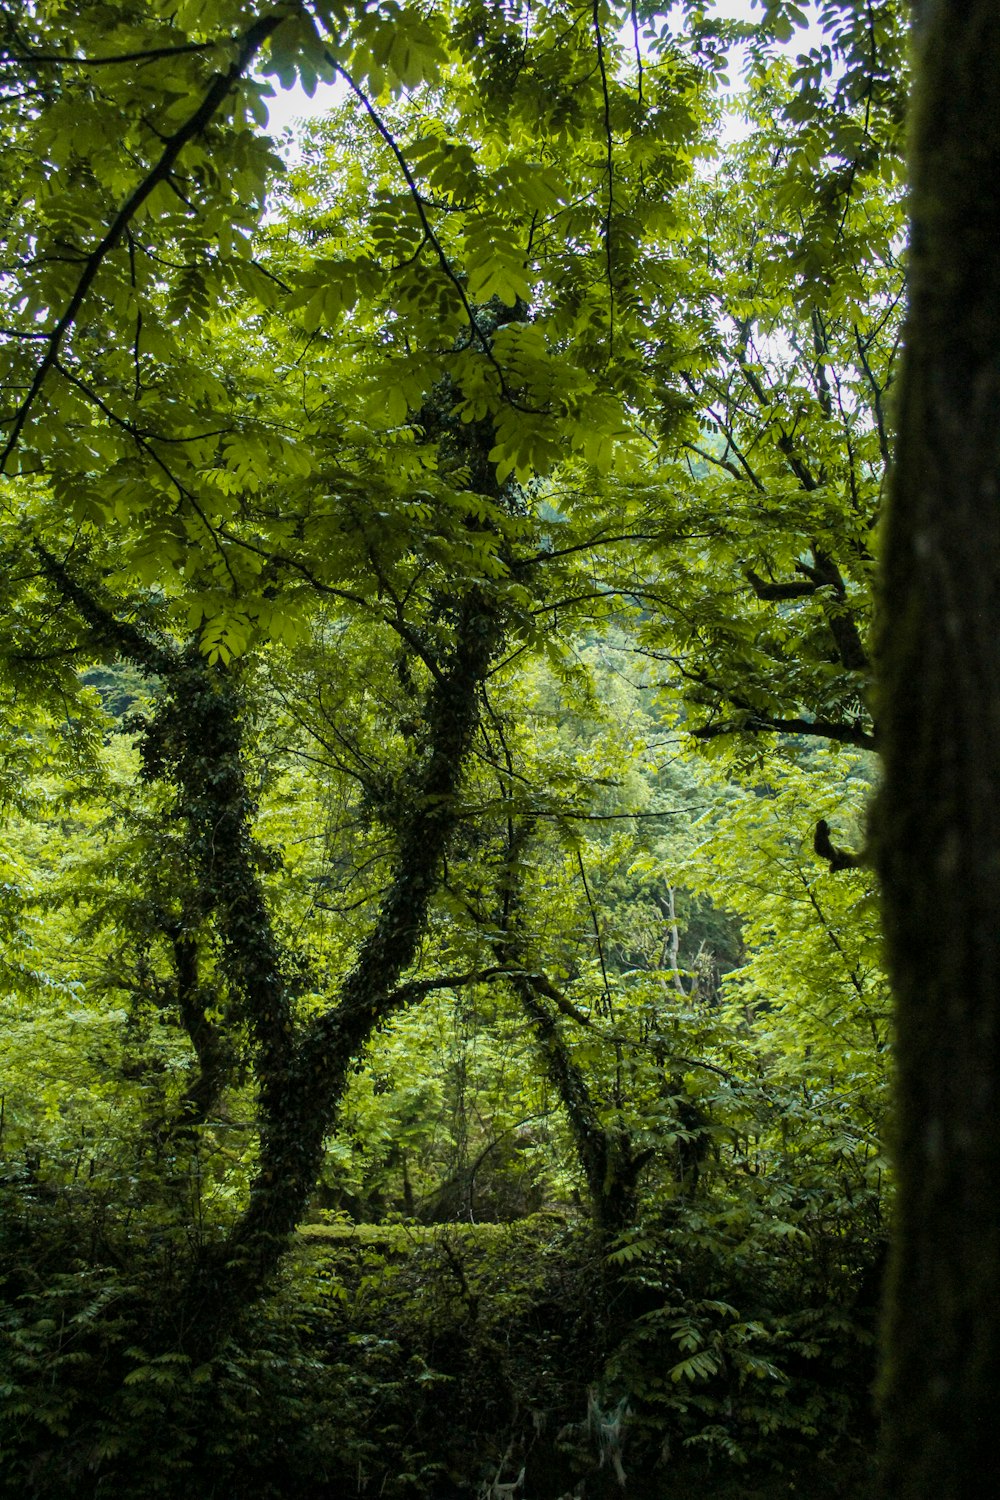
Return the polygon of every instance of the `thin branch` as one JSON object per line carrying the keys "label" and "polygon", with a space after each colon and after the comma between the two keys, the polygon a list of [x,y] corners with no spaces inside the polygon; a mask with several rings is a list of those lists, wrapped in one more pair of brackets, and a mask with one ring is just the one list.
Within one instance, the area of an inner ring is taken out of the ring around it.
{"label": "thin branch", "polygon": [[594,537],[573,545],[557,549],[539,551],[528,557],[514,561],[510,566],[510,572],[514,574],[537,565],[551,562],[584,551],[595,549],[600,546],[607,546],[626,543],[651,542],[660,540],[661,533],[626,533],[608,536],[599,533]]}
{"label": "thin branch", "polygon": [[130,622],[119,619],[111,608],[71,573],[65,561],[61,561],[38,540],[30,543],[41,564],[44,575],[57,589],[64,599],[73,604],[90,628],[96,641],[115,648],[132,659],[145,675],[166,677],[177,667],[179,659],[175,648],[163,638],[156,639]]}
{"label": "thin branch", "polygon": [[113,66],[136,62],[151,61],[188,54],[207,53],[231,44],[232,38],[204,43],[187,43],[118,54],[93,57],[25,52],[20,54],[5,48],[0,48],[0,67],[7,64],[29,67],[40,64],[63,66],[90,67]]}
{"label": "thin branch", "polygon": [[878,384],[867,356],[867,348],[856,325],[854,329],[857,350],[861,366],[872,392],[873,408],[875,416],[879,450],[884,464],[888,469],[890,462],[890,449],[882,398],[885,389]]}
{"label": "thin branch", "polygon": [[593,927],[603,984],[603,996],[610,1015],[611,994],[598,918],[586,873],[581,851],[577,849],[576,853],[577,861]]}
{"label": "thin branch", "polygon": [[235,589],[238,589],[238,582],[222,544],[220,530],[212,525],[196,496],[177,476],[152,445],[128,419],[121,416],[108,406],[89,385],[67,368],[63,362],[57,359],[53,367],[71,384],[79,390],[114,424],[126,432],[161,471],[177,491],[179,499],[189,505],[207,532]]}
{"label": "thin branch", "polygon": [[442,271],[457,292],[475,339],[497,375],[503,397],[519,410],[536,411],[515,401],[509,388],[503,370],[495,356],[490,342],[480,325],[460,279],[454,269],[428,219],[425,204],[409,165],[398,143],[365,93],[345,67],[330,53],[325,53],[326,59],[343,78],[360,102],[372,121],[377,132],[394,156],[407,184],[425,235],[435,252]]}
{"label": "thin branch", "polygon": [[610,98],[599,9],[600,0],[593,0],[593,21],[596,43],[598,64],[601,80],[603,100],[603,116],[606,141],[606,171],[608,188],[607,207],[603,225],[604,233],[609,302],[609,359],[613,352],[615,325],[615,297],[613,272],[612,221],[614,209],[614,164]]}
{"label": "thin branch", "polygon": [[630,12],[633,36],[633,41],[637,70],[637,90],[639,106],[643,105],[643,88],[644,72],[639,35],[639,25],[635,0],[632,0]]}
{"label": "thin branch", "polygon": [[244,35],[238,54],[228,70],[215,76],[202,101],[181,127],[166,139],[160,159],[118,210],[103,237],[84,261],[81,275],[64,312],[48,336],[48,346],[36,370],[27,394],[20,407],[0,456],[0,473],[4,470],[19,441],[32,409],[50,372],[56,364],[64,338],[74,325],[95,279],[108,254],[116,247],[135,215],[160,183],[167,181],[183,148],[205,128],[264,43],[283,22],[285,16],[275,15],[258,20]]}
{"label": "thin branch", "polygon": [[498,966],[456,974],[446,974],[432,979],[408,981],[394,989],[387,998],[387,1006],[393,1010],[408,1007],[423,996],[441,989],[458,989],[474,984],[481,983],[500,977],[510,977],[514,971],[505,966]]}
{"label": "thin branch", "polygon": [[609,814],[582,813],[560,809],[551,811],[532,809],[531,816],[535,818],[547,818],[578,822],[598,822],[622,820],[639,820],[669,817],[686,816],[693,812],[708,811],[713,804],[701,804],[672,809],[644,811],[631,811]]}
{"label": "thin branch", "polygon": [[823,930],[843,962],[852,985],[861,1000],[867,1000],[863,981],[856,968],[851,962],[836,931],[831,925],[816,896],[812,885],[802,870],[797,868],[798,876]]}

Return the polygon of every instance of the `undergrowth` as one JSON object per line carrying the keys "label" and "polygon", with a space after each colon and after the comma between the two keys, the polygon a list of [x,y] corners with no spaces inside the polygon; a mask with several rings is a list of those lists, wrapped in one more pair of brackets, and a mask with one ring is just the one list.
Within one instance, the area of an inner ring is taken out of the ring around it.
{"label": "undergrowth", "polygon": [[23,1500],[154,1500],[341,1500],[376,1496],[391,1500],[604,1500],[683,1500],[711,1489],[714,1500],[800,1494],[858,1500],[868,1493],[867,1333],[850,1310],[830,1304],[791,1308],[764,1304],[761,1286],[719,1285],[727,1266],[646,1251],[638,1234],[607,1263],[584,1230],[541,1216],[515,1224],[434,1228],[336,1225],[300,1236],[277,1285],[210,1362],[198,1366],[166,1345],[172,1291],[160,1265],[137,1245],[130,1256],[74,1255],[65,1230],[45,1241],[44,1225],[12,1212],[6,1219],[0,1382],[0,1481]]}

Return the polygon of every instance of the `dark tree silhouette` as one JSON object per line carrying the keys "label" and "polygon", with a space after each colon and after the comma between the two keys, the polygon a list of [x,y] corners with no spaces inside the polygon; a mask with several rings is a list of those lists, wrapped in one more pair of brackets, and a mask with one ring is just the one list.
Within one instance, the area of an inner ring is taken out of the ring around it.
{"label": "dark tree silhouette", "polygon": [[1000,94],[1000,7],[995,0],[923,0],[916,25],[917,80],[911,129],[912,259],[907,349],[898,406],[898,449],[884,563],[880,709],[886,776],[877,826],[877,856],[884,884],[887,934],[898,1007],[897,1151],[899,1206],[888,1303],[883,1394],[886,1423],[884,1483],[894,1500],[961,1500],[987,1491],[995,1464],[995,1425],[1000,1386]]}

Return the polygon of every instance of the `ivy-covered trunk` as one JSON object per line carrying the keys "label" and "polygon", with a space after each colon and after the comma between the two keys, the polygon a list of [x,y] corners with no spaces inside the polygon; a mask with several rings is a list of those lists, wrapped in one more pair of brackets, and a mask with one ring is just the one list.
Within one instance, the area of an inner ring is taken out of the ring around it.
{"label": "ivy-covered trunk", "polygon": [[[480,689],[502,639],[501,612],[475,589],[458,606],[453,646],[442,658],[425,706],[426,735],[420,768],[406,794],[393,875],[374,924],[329,1009],[310,1023],[298,1023],[254,861],[249,806],[240,776],[228,784],[221,768],[233,755],[233,747],[219,739],[220,769],[213,775],[204,760],[209,747],[205,724],[191,744],[195,756],[191,791],[206,804],[205,828],[215,830],[204,852],[204,875],[214,882],[213,902],[230,980],[242,997],[246,1021],[256,1044],[260,1138],[259,1159],[248,1206],[223,1245],[209,1247],[196,1269],[187,1293],[171,1315],[178,1345],[200,1359],[212,1353],[244,1308],[256,1299],[277,1267],[318,1178],[324,1139],[331,1129],[353,1065],[376,1029],[421,990],[398,982],[415,957],[445,854],[458,820],[456,797],[477,723]],[[200,803],[186,811],[196,838]],[[228,789],[229,797],[211,813],[207,803]],[[188,779],[182,762],[176,770],[183,789]]]}
{"label": "ivy-covered trunk", "polygon": [[603,1250],[610,1249],[615,1239],[635,1224],[637,1197],[637,1176],[649,1155],[637,1152],[626,1126],[604,1124],[583,1073],[573,1057],[548,1004],[551,988],[539,975],[516,976],[511,983],[531,1026],[543,1067],[565,1111],[587,1187],[594,1229]]}
{"label": "ivy-covered trunk", "polygon": [[638,1151],[624,1122],[606,1123],[585,1077],[561,1031],[553,1009],[571,1015],[576,1024],[588,1024],[545,975],[529,964],[522,928],[520,862],[533,833],[532,819],[524,819],[518,827],[510,821],[504,866],[499,886],[498,934],[493,946],[500,964],[508,971],[510,985],[530,1026],[542,1069],[552,1085],[566,1116],[587,1189],[593,1229],[603,1253],[610,1249],[616,1239],[635,1224],[638,1176],[650,1153]]}
{"label": "ivy-covered trunk", "polygon": [[201,1360],[211,1357],[274,1274],[319,1175],[324,1139],[332,1127],[353,1065],[379,1025],[426,992],[426,984],[399,984],[417,952],[445,855],[458,821],[458,792],[478,721],[482,687],[504,637],[504,611],[496,599],[475,586],[454,602],[451,642],[434,660],[422,716],[424,741],[410,782],[398,789],[397,842],[392,875],[373,924],[328,1009],[308,1022],[296,1016],[294,969],[276,933],[262,876],[265,859],[254,835],[256,808],[247,782],[242,697],[238,674],[210,664],[196,645],[186,650],[123,619],[98,588],[73,575],[46,550],[37,549],[45,575],[85,621],[93,644],[117,651],[162,681],[159,702],[143,733],[144,774],[173,784],[197,897],[197,916],[214,924],[228,999],[222,1030],[196,1004],[196,956],[189,933],[173,930],[179,1008],[200,1064],[196,1085],[184,1097],[175,1130],[195,1127],[203,1093],[219,1091],[230,1053],[225,1032],[243,1032],[249,1039],[258,1091],[259,1153],[248,1206],[223,1241],[202,1246],[185,1290],[162,1308],[155,1341]]}
{"label": "ivy-covered trunk", "polygon": [[912,265],[907,350],[898,411],[899,439],[884,563],[880,709],[886,768],[877,833],[890,957],[898,1008],[897,1162],[899,1198],[886,1330],[884,1483],[894,1500],[964,1500],[987,1489],[996,1463],[996,1415],[1000,1393],[1000,106],[1000,9],[994,0],[924,0],[917,32],[918,80],[912,127]]}

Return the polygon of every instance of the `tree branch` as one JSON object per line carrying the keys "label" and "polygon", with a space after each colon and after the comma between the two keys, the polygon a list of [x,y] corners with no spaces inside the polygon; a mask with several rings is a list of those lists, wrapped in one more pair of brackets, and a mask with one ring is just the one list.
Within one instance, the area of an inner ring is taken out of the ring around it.
{"label": "tree branch", "polygon": [[104,235],[84,261],[80,277],[63,314],[47,337],[47,347],[13,422],[10,434],[0,454],[0,473],[4,470],[19,441],[32,409],[59,354],[64,339],[75,323],[93,283],[105,259],[122,238],[129,224],[156,187],[168,178],[183,148],[204,129],[265,42],[283,22],[284,16],[277,15],[259,19],[242,37],[237,56],[227,71],[216,75],[199,105],[184,123],[166,140],[159,160],[121,206]]}
{"label": "tree branch", "polygon": [[693,738],[705,741],[727,735],[746,733],[752,734],[771,733],[795,734],[828,739],[836,743],[849,744],[861,749],[874,750],[878,747],[875,735],[862,728],[857,721],[846,723],[838,721],[792,717],[782,718],[751,710],[746,718],[706,724],[691,731]]}

